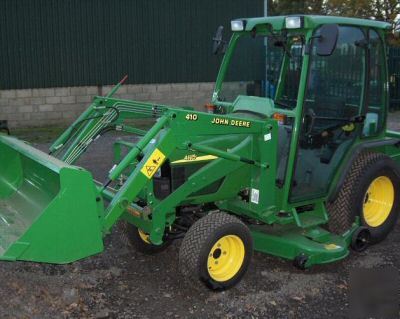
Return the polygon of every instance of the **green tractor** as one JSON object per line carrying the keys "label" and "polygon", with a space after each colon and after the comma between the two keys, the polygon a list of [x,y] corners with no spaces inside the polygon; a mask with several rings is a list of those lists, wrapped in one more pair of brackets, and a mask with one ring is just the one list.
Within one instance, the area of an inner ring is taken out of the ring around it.
{"label": "green tractor", "polygon": [[[113,98],[124,79],[105,97],[95,97],[89,108],[54,142],[48,155],[4,133],[0,136],[0,260],[19,260],[52,263],[69,263],[102,251],[104,238],[117,223],[128,244],[143,253],[161,252],[174,240],[183,238],[179,255],[181,271],[189,281],[217,290],[227,289],[238,283],[247,270],[254,250],[291,260],[295,266],[304,269],[316,264],[335,262],[348,256],[350,249],[361,251],[385,238],[395,226],[399,214],[400,192],[400,133],[387,130],[388,82],[385,39],[392,28],[390,24],[377,21],[325,16],[278,16],[234,20],[231,24],[233,34],[228,44],[223,40],[221,27],[214,36],[214,51],[224,53],[208,113],[189,109]],[[112,130],[124,133],[131,138],[116,141],[114,145],[115,162],[104,184],[94,180],[90,172],[74,165],[95,139]],[[137,119],[154,119],[154,125],[146,132],[135,125]]]}

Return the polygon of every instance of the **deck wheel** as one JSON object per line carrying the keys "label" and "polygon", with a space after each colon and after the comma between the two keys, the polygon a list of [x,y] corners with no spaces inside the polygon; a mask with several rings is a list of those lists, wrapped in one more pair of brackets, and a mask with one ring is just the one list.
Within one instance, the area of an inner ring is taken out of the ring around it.
{"label": "deck wheel", "polygon": [[304,255],[305,254],[301,254],[297,256],[296,256],[294,260],[293,261],[293,265],[297,268],[301,270],[305,270],[307,268],[308,256]]}
{"label": "deck wheel", "polygon": [[371,235],[369,230],[365,227],[358,227],[354,232],[352,236],[351,245],[351,247],[354,251],[359,252],[365,251],[368,247],[370,243],[371,239]]}

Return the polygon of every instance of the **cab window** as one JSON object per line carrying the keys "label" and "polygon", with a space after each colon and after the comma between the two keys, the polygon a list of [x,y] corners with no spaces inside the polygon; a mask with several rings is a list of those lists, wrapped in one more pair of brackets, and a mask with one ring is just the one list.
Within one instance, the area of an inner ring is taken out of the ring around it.
{"label": "cab window", "polygon": [[369,71],[367,97],[366,102],[367,106],[366,113],[366,118],[364,123],[363,132],[362,131],[364,137],[373,136],[379,134],[382,130],[384,122],[384,112],[386,100],[384,92],[385,66],[383,43],[378,33],[371,28],[368,33],[369,39],[368,43],[369,51]]}

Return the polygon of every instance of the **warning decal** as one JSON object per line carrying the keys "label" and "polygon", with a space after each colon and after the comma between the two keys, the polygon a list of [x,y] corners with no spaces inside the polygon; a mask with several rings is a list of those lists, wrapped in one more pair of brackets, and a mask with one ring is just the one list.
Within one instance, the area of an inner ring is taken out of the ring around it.
{"label": "warning decal", "polygon": [[165,156],[159,149],[155,149],[154,151],[144,165],[141,170],[142,173],[149,179],[151,179],[165,160]]}

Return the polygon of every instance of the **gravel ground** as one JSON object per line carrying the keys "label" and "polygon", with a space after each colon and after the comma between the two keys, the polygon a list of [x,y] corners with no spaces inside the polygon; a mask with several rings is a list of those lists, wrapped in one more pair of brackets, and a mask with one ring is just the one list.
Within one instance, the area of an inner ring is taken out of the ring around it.
{"label": "gravel ground", "polygon": [[[353,253],[345,260],[332,264],[314,267],[305,271],[296,270],[290,262],[256,252],[247,275],[237,287],[225,292],[195,291],[185,285],[178,271],[178,250],[181,243],[177,242],[161,254],[154,256],[144,256],[128,248],[120,241],[117,229],[105,239],[105,250],[102,254],[68,265],[49,265],[24,262],[0,262],[0,318],[7,318],[346,318],[348,310],[349,272],[362,268],[378,268],[388,266],[400,269],[400,223],[383,243],[372,247],[365,253]],[[111,138],[96,144],[90,155],[85,155],[80,164],[92,170],[97,179],[104,179],[106,168],[110,167],[110,154]],[[394,112],[390,116],[390,128],[400,127],[399,114]],[[42,142],[39,147],[45,149],[47,144]]]}

